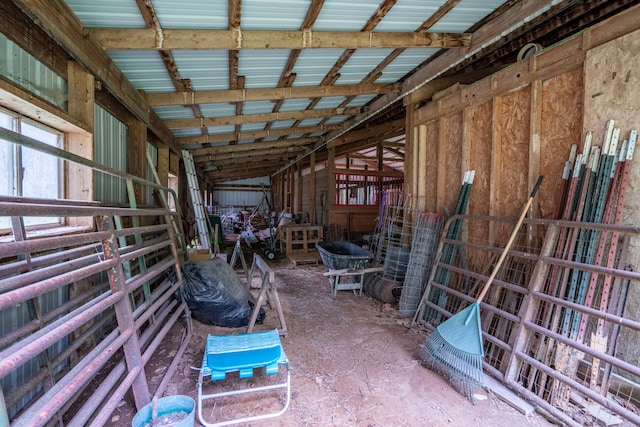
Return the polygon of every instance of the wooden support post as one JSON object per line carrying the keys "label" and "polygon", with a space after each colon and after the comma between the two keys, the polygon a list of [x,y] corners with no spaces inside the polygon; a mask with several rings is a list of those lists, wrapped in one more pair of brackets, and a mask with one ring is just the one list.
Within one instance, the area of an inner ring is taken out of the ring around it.
{"label": "wooden support post", "polygon": [[316,179],[315,165],[316,161],[316,152],[312,151],[310,155],[310,173],[309,177],[310,183],[310,195],[309,193],[310,201],[310,223],[316,225],[317,225],[316,206],[317,195],[316,194],[317,190]]}

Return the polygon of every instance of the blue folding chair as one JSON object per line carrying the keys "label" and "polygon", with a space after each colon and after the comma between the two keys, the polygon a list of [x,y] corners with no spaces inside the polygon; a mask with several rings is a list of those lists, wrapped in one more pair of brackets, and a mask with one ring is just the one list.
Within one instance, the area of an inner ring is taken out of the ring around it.
{"label": "blue folding chair", "polygon": [[[268,331],[245,334],[222,336],[208,335],[197,386],[198,392],[198,413],[199,421],[205,426],[223,426],[275,417],[281,415],[288,409],[291,394],[290,379],[290,369],[288,359],[282,347],[278,329]],[[202,415],[203,401],[235,395],[281,389],[286,389],[286,402],[279,411],[258,415],[215,422],[207,422]],[[266,374],[273,375],[278,373],[280,367],[284,367],[286,371],[286,381],[259,387],[250,387],[208,394],[203,394],[203,383],[205,379],[211,379],[212,381],[225,379],[226,373],[238,371],[240,379],[253,377],[253,369],[264,367]]]}

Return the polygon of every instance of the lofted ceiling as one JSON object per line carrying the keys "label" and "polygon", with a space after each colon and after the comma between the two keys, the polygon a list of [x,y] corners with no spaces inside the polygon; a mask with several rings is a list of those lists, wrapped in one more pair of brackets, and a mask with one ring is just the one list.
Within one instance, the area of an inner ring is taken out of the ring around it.
{"label": "lofted ceiling", "polygon": [[[86,34],[99,45],[145,100],[181,148],[191,152],[199,170],[212,182],[272,175],[298,162],[306,163],[310,152],[315,151],[322,162],[329,144],[336,147],[336,154],[351,153],[356,162],[363,164],[376,161],[376,144],[382,144],[387,166],[403,170],[405,108],[403,98],[414,92],[428,99],[433,92],[458,82],[468,84],[516,61],[523,47],[533,42],[547,47],[637,2],[633,0],[285,0],[77,0],[57,0],[77,17]],[[16,4],[29,12],[31,1],[15,0]]]}

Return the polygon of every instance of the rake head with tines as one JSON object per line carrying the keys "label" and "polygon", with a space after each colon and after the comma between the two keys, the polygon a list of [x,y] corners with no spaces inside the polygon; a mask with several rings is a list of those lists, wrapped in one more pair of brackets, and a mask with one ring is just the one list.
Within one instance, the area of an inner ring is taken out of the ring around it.
{"label": "rake head with tines", "polygon": [[440,373],[451,382],[453,386],[475,403],[474,398],[474,389],[476,385],[483,386],[483,372],[482,361],[484,356],[480,315],[480,303],[486,295],[517,234],[543,178],[540,176],[523,208],[507,242],[488,279],[481,291],[476,301],[438,326],[435,331],[426,338],[421,353],[422,360],[426,366]]}
{"label": "rake head with tines", "polygon": [[461,393],[475,403],[474,396],[475,386],[484,386],[482,363],[484,354],[479,309],[479,303],[474,303],[440,325],[426,338],[421,351],[422,362],[430,369],[439,373],[443,376]]}

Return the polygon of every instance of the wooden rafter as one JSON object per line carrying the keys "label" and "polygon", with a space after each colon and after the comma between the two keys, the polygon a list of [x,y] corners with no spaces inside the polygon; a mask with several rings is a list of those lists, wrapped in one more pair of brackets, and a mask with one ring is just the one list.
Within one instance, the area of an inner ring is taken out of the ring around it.
{"label": "wooden rafter", "polygon": [[144,94],[151,106],[174,105],[184,105],[210,103],[251,101],[302,98],[308,98],[330,96],[341,96],[371,94],[380,94],[399,91],[399,87],[395,84],[370,84],[366,85],[313,86],[304,87],[257,89],[185,92],[151,93]]}
{"label": "wooden rafter", "polygon": [[341,124],[309,126],[291,128],[263,130],[259,131],[246,132],[227,134],[215,134],[191,137],[177,138],[178,143],[184,145],[223,142],[231,142],[240,139],[263,138],[277,136],[281,136],[321,132],[326,132],[342,128]]}
{"label": "wooden rafter", "polygon": [[191,150],[195,161],[202,161],[215,158],[221,154],[229,152],[250,152],[256,150],[256,149],[269,148],[292,147],[298,145],[308,146],[317,140],[317,138],[292,138],[292,139],[269,141],[265,141],[258,143],[251,143],[239,144],[231,146],[221,146],[204,148]]}
{"label": "wooden rafter", "polygon": [[353,49],[376,48],[455,48],[469,46],[471,39],[468,33],[414,32],[375,32],[371,31],[353,32],[328,31],[246,30],[210,30],[206,29],[196,30],[164,30],[120,28],[96,28],[90,30],[91,36],[107,50],[183,50],[222,49],[226,50],[241,49],[307,49],[330,48]]}
{"label": "wooden rafter", "polygon": [[226,126],[251,123],[271,122],[281,120],[301,120],[309,118],[318,118],[329,117],[337,115],[355,115],[361,113],[362,109],[358,107],[350,108],[338,108],[281,112],[267,113],[263,113],[244,115],[224,116],[195,119],[184,119],[166,120],[165,123],[169,129],[173,129],[190,128],[204,126]]}

